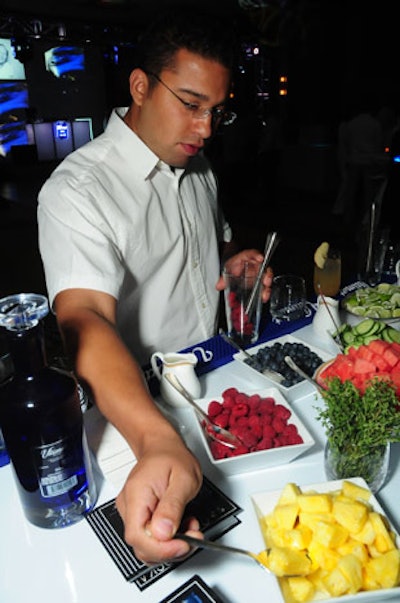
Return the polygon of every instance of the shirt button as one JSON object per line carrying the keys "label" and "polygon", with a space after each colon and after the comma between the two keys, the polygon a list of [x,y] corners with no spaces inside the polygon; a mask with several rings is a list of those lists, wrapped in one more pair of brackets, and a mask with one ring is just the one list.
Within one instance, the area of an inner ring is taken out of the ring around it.
{"label": "shirt button", "polygon": [[193,268],[197,268],[198,267],[198,263],[196,262],[193,263]]}

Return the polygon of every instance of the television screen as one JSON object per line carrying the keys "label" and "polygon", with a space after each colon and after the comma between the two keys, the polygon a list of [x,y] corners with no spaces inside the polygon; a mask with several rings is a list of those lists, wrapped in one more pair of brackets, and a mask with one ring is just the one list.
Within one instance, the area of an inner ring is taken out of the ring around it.
{"label": "television screen", "polygon": [[51,73],[57,78],[68,78],[73,79],[85,70],[85,61],[83,48],[76,46],[57,46],[45,51],[44,55],[46,70]]}
{"label": "television screen", "polygon": [[14,121],[16,122],[0,123],[0,156],[5,157],[9,152],[12,146],[17,145],[27,145],[29,142],[27,133],[24,121]]}
{"label": "television screen", "polygon": [[0,122],[14,120],[15,116],[22,113],[25,117],[25,109],[27,109],[29,105],[28,96],[28,90],[26,82],[22,81],[0,81]]}
{"label": "television screen", "polygon": [[25,69],[23,63],[16,59],[14,53],[14,49],[11,43],[11,40],[6,38],[0,38],[0,80],[25,80]]}

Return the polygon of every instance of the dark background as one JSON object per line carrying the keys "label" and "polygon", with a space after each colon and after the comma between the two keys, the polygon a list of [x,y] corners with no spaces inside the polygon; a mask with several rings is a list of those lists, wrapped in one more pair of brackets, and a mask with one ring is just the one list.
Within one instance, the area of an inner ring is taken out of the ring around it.
{"label": "dark background", "polygon": [[[128,77],[134,61],[136,37],[162,9],[175,10],[177,6],[201,6],[235,24],[242,45],[235,76],[235,96],[233,103],[239,117],[234,125],[218,133],[208,150],[220,179],[223,206],[241,246],[263,247],[267,230],[277,228],[283,237],[274,258],[274,272],[295,272],[305,275],[309,294],[312,290],[313,251],[325,239],[342,247],[344,281],[355,273],[355,224],[347,228],[330,212],[338,187],[336,153],[337,130],[341,119],[367,104],[376,108],[389,104],[398,112],[399,105],[397,16],[394,3],[386,0],[375,3],[346,0],[274,0],[267,3],[248,0],[185,0],[181,3],[165,0],[68,0],[53,2],[41,0],[0,0],[0,37],[16,37],[23,50],[30,102],[27,119],[48,120],[92,117],[95,135],[100,133],[112,107],[129,103]],[[46,292],[37,247],[36,216],[37,191],[56,165],[36,161],[30,155],[0,159],[0,295],[26,290]],[[78,78],[57,80],[44,70],[43,50],[60,43],[81,45],[85,50],[86,72]],[[279,153],[260,166],[257,153],[260,132],[275,111],[278,115],[282,131],[282,143]],[[287,96],[279,96],[279,77],[282,73],[287,76]],[[40,37],[34,36],[34,24],[40,22]],[[60,24],[67,35],[62,41],[59,36]],[[118,63],[115,59],[115,46],[118,50]],[[257,46],[259,55],[252,53]]]}

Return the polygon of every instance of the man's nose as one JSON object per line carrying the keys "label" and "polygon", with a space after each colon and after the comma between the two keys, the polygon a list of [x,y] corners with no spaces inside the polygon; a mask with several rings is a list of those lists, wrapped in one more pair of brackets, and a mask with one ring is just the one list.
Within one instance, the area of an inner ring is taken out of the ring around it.
{"label": "man's nose", "polygon": [[195,119],[195,125],[196,133],[204,140],[210,137],[213,131],[212,124],[212,116],[211,114],[199,119]]}

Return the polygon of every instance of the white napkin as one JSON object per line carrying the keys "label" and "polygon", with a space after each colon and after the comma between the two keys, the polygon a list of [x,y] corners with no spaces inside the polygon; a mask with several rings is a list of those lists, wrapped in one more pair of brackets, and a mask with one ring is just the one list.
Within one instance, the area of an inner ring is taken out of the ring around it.
{"label": "white napkin", "polygon": [[94,406],[84,413],[84,420],[89,446],[97,461],[98,465],[106,479],[110,481],[119,492],[127,478],[130,471],[136,462],[136,459],[131,449],[126,441],[120,433],[112,424],[107,421],[97,408]]}

